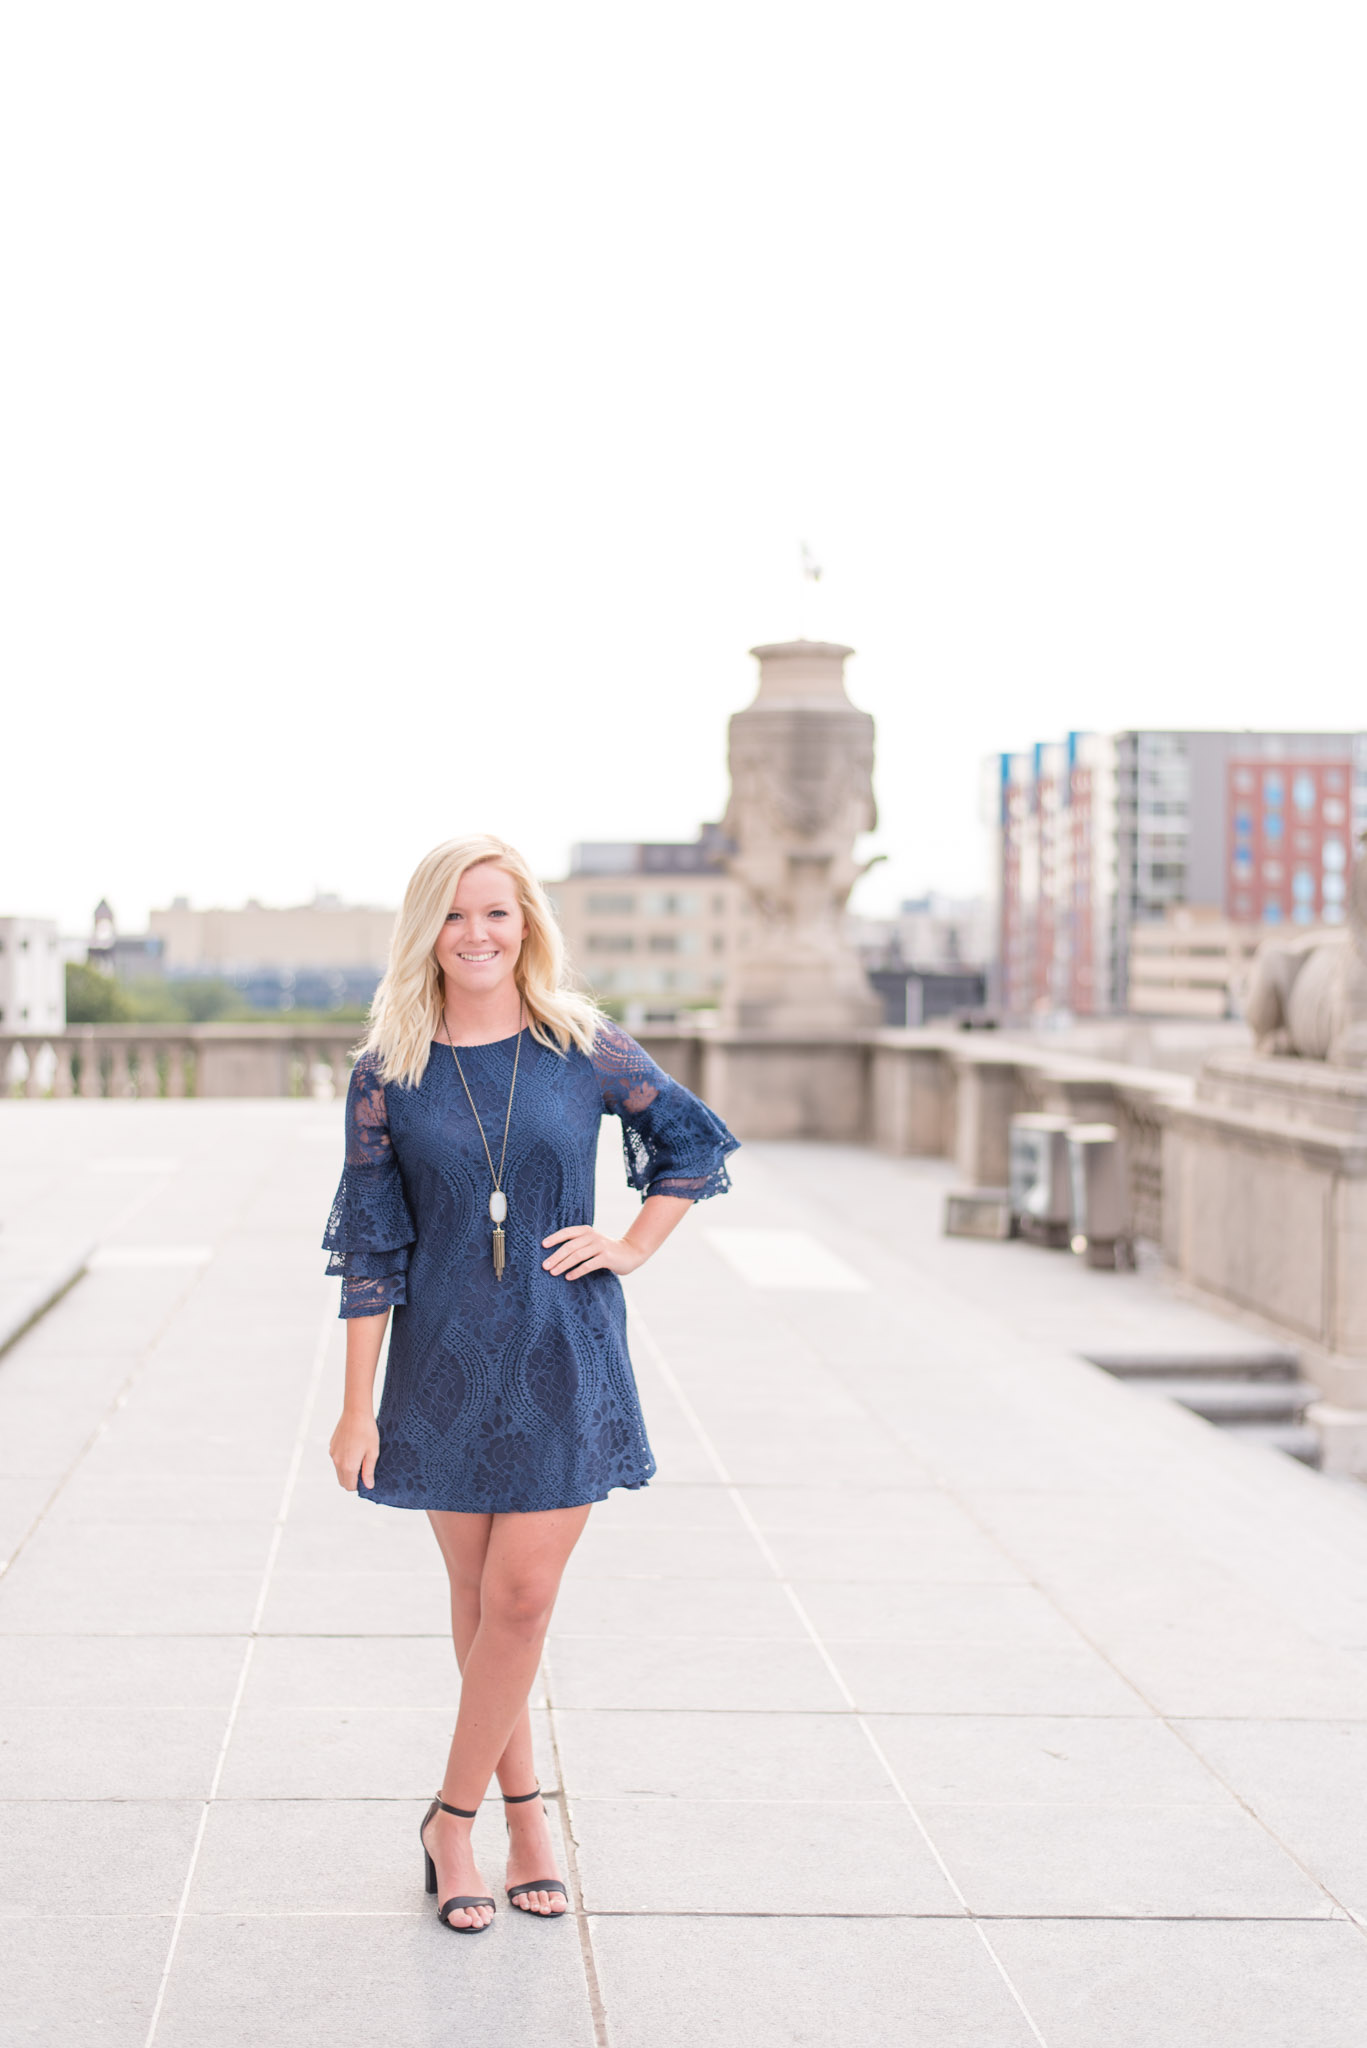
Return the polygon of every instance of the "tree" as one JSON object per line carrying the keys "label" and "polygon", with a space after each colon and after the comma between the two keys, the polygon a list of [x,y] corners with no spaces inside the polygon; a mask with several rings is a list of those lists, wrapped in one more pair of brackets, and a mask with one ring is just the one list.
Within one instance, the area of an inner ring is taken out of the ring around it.
{"label": "tree", "polygon": [[65,971],[67,1020],[69,1024],[97,1024],[129,1022],[133,1014],[123,989],[113,977],[85,963],[68,961]]}

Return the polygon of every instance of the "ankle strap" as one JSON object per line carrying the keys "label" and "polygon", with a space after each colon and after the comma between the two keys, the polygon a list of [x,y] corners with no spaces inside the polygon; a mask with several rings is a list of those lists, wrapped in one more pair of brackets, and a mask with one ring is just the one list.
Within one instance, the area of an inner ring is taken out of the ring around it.
{"label": "ankle strap", "polygon": [[435,1801],[436,1806],[442,1811],[455,1816],[465,1818],[477,1818],[477,1809],[467,1810],[459,1808],[447,1803],[438,1795]]}
{"label": "ankle strap", "polygon": [[541,1795],[541,1789],[538,1785],[529,1793],[522,1795],[502,1795],[505,1804],[525,1803],[535,1799]]}

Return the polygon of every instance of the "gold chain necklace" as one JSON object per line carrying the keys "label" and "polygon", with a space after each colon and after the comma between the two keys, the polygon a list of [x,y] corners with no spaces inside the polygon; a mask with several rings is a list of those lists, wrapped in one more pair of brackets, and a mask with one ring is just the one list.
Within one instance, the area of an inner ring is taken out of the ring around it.
{"label": "gold chain necklace", "polygon": [[499,1165],[495,1171],[487,1138],[444,1017],[443,1024],[459,1076],[481,1137],[494,1186],[488,1202],[488,1212],[493,1223],[492,1242],[493,1265],[496,1280],[502,1281],[506,1257],[506,1240],[503,1226],[507,1215],[507,1199],[502,1187],[502,1181],[518,1067],[524,1012],[520,1005],[519,1024]]}

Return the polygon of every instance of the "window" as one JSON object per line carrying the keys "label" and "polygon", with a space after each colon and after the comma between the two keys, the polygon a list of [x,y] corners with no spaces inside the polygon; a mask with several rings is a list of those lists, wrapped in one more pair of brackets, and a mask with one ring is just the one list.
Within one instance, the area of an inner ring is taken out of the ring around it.
{"label": "window", "polygon": [[700,902],[698,895],[692,892],[650,892],[643,894],[642,909],[647,916],[682,916],[691,917],[699,914]]}
{"label": "window", "polygon": [[1265,923],[1280,923],[1283,918],[1282,906],[1276,902],[1269,902],[1264,905],[1262,916]]}
{"label": "window", "polygon": [[1252,812],[1250,807],[1246,805],[1241,805],[1236,808],[1235,815],[1235,830],[1238,835],[1246,835],[1252,832]]}
{"label": "window", "polygon": [[1280,839],[1283,832],[1283,818],[1278,812],[1268,812],[1264,815],[1263,824],[1263,830],[1265,838],[1272,840]]}
{"label": "window", "polygon": [[1236,856],[1233,865],[1233,871],[1236,881],[1243,882],[1248,882],[1252,880],[1253,872],[1253,862],[1246,852]]}
{"label": "window", "polygon": [[630,933],[594,932],[589,934],[587,942],[588,951],[624,953],[635,950],[635,939]]}
{"label": "window", "polygon": [[1272,884],[1279,884],[1283,877],[1283,871],[1281,863],[1277,861],[1266,861],[1263,867],[1263,878],[1265,883]]}
{"label": "window", "polygon": [[587,898],[587,910],[590,915],[630,915],[635,912],[636,904],[634,895],[627,893],[590,893]]}
{"label": "window", "polygon": [[1265,805],[1280,807],[1283,802],[1284,791],[1283,778],[1279,771],[1267,771],[1263,778],[1263,798]]}
{"label": "window", "polygon": [[1342,874],[1328,873],[1323,876],[1322,885],[1322,893],[1325,904],[1342,904],[1346,895],[1346,881]]}
{"label": "window", "polygon": [[1244,793],[1251,792],[1255,785],[1255,779],[1252,771],[1246,768],[1242,768],[1235,771],[1234,778],[1234,786],[1237,792]]}
{"label": "window", "polygon": [[1346,866],[1347,857],[1344,842],[1337,838],[1327,838],[1324,842],[1321,855],[1323,868],[1328,872],[1341,872]]}
{"label": "window", "polygon": [[1292,893],[1297,900],[1303,902],[1313,902],[1316,892],[1316,878],[1310,869],[1302,867],[1295,871],[1292,881]]}
{"label": "window", "polygon": [[679,949],[676,935],[655,933],[648,938],[648,948],[653,953],[674,953]]}
{"label": "window", "polygon": [[1325,824],[1338,826],[1344,824],[1346,817],[1346,808],[1342,800],[1337,798],[1326,798],[1322,807],[1322,813]]}
{"label": "window", "polygon": [[1315,808],[1317,793],[1314,777],[1305,771],[1300,771],[1295,776],[1292,788],[1292,796],[1295,807],[1302,812],[1308,812]]}

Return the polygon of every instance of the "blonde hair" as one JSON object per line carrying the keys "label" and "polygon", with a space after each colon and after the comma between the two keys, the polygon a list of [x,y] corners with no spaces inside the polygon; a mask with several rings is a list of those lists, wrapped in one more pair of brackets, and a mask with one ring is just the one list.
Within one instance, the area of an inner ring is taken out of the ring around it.
{"label": "blonde hair", "polygon": [[588,1053],[603,1016],[590,999],[570,986],[564,943],[549,900],[522,855],[501,839],[485,834],[445,842],[423,857],[408,883],[391,942],[388,966],[372,1001],[368,1033],[360,1050],[378,1055],[382,1081],[418,1086],[444,1014],[444,976],[433,951],[459,882],[470,867],[494,863],[510,875],[524,920],[524,935],[514,974],[532,1035],[544,1046],[563,1054],[573,1044]]}

